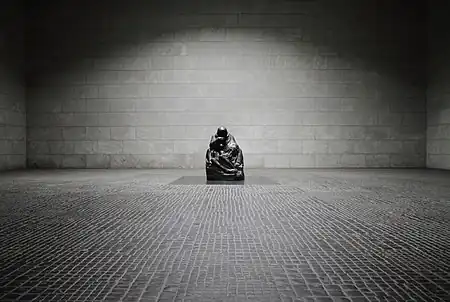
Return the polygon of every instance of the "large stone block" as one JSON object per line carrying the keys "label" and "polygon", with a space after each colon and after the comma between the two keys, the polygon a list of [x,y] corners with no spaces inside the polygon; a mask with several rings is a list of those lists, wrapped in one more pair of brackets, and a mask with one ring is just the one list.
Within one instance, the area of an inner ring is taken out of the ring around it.
{"label": "large stone block", "polygon": [[316,139],[342,139],[347,140],[366,139],[369,131],[370,134],[370,127],[356,126],[316,126],[315,129],[315,135]]}
{"label": "large stone block", "polygon": [[269,154],[264,156],[264,168],[289,168],[290,166],[290,159],[288,155],[284,154]]}
{"label": "large stone block", "polygon": [[26,137],[26,129],[23,124],[22,126],[11,126],[1,127],[0,125],[0,140],[3,136],[3,139],[14,140],[24,140]]}
{"label": "large stone block", "polygon": [[49,142],[48,143],[49,153],[47,154],[55,155],[74,154],[75,152],[75,143],[71,141],[51,141]]}
{"label": "large stone block", "polygon": [[436,155],[443,154],[450,154],[450,141],[448,140],[431,140],[427,142],[427,153],[430,154]]}
{"label": "large stone block", "polygon": [[262,126],[263,138],[270,139],[298,139],[311,140],[315,138],[315,127],[313,126],[284,125],[273,125],[269,126]]}
{"label": "large stone block", "polygon": [[111,155],[101,154],[89,154],[87,155],[86,156],[86,168],[106,169],[111,167]]}
{"label": "large stone block", "polygon": [[123,141],[98,141],[98,153],[101,154],[119,154],[123,153],[124,147]]}
{"label": "large stone block", "polygon": [[0,154],[5,155],[9,155],[13,154],[13,142],[11,141],[4,140],[0,141]]}
{"label": "large stone block", "polygon": [[377,124],[379,125],[386,126],[398,126],[402,124],[403,113],[379,113],[378,116]]}
{"label": "large stone block", "polygon": [[347,154],[355,152],[354,149],[354,141],[348,140],[330,140],[328,141],[327,142],[328,147],[327,149],[329,153],[334,154]]}
{"label": "large stone block", "polygon": [[226,40],[226,29],[224,28],[201,28],[198,33],[198,41],[205,42],[222,42]]}
{"label": "large stone block", "polygon": [[174,143],[171,141],[154,141],[156,140],[150,141],[141,141],[136,140],[132,141],[123,141],[123,154],[136,154],[140,155],[151,154],[174,154]]}
{"label": "large stone block", "polygon": [[364,127],[363,133],[363,137],[361,137],[361,138],[373,140],[377,140],[394,139],[397,137],[401,137],[400,132],[401,134],[402,128],[398,127],[394,127],[376,126],[367,126],[369,127]]}
{"label": "large stone block", "polygon": [[391,167],[395,168],[399,167],[406,168],[420,168],[425,167],[426,161],[426,160],[425,156],[421,155],[408,155],[410,156],[401,155],[393,154],[395,155],[391,155],[391,161],[390,159]]}
{"label": "large stone block", "polygon": [[367,155],[365,156],[365,160],[367,167],[380,168],[386,168],[390,167],[390,156],[385,154],[377,154],[373,155]]}
{"label": "large stone block", "polygon": [[[227,114],[225,113],[211,113],[205,114],[201,112],[167,112],[167,113],[156,115],[156,118],[163,121],[161,124],[183,126],[205,126],[221,124],[226,124]],[[154,123],[156,122],[154,119]]]}
{"label": "large stone block", "polygon": [[86,168],[86,159],[85,155],[66,155],[64,156],[63,157],[61,167],[64,168],[70,168],[77,169]]}
{"label": "large stone block", "polygon": [[291,27],[303,27],[306,22],[310,20],[310,16],[308,16],[301,14],[277,14],[273,15],[269,18],[263,18],[264,15],[256,14],[243,14],[239,19],[239,25],[243,27],[258,28],[266,28],[264,27],[273,28],[280,27],[284,28]]}
{"label": "large stone block", "polygon": [[443,125],[433,126],[428,126],[427,131],[427,139],[431,140],[438,139],[436,140],[450,138],[450,124],[441,124]]}
{"label": "large stone block", "polygon": [[148,127],[136,127],[135,129],[136,135],[135,133],[135,138],[138,140],[145,140],[160,139],[164,138],[167,139],[178,138],[182,138],[180,137],[173,137],[164,133],[163,132],[166,127],[162,128],[158,126],[153,126]]}
{"label": "large stone block", "polygon": [[[264,127],[262,126],[255,126],[251,125],[253,126],[234,126],[229,128],[229,130],[234,136],[240,140],[247,139],[245,140],[254,139],[269,139],[269,138],[264,131]],[[207,139],[208,137],[206,130],[209,130],[209,133],[213,133],[215,129],[205,129],[205,131],[201,131],[201,138],[203,139]]]}
{"label": "large stone block", "polygon": [[343,111],[345,108],[342,103],[342,98],[336,97],[330,97],[328,98],[314,98],[314,107],[312,111],[316,110],[319,111],[332,112],[336,112]]}
{"label": "large stone block", "polygon": [[111,140],[132,140],[136,139],[136,128],[134,127],[111,127]]}
{"label": "large stone block", "polygon": [[[282,110],[291,111],[295,111],[300,112],[301,115],[304,112],[314,112],[317,108],[317,103],[316,98],[308,97],[294,97],[292,98],[264,98],[262,99],[252,98],[253,103],[249,110],[257,108],[270,111],[275,110],[279,111]],[[270,85],[270,80],[266,85]]]}
{"label": "large stone block", "polygon": [[340,159],[340,155],[334,154],[316,154],[315,157],[315,163],[314,167],[317,168],[336,168],[341,167]]}
{"label": "large stone block", "polygon": [[85,140],[87,135],[87,128],[85,127],[67,127],[63,128],[63,139],[66,140]]}
{"label": "large stone block", "polygon": [[228,28],[227,30],[226,41],[254,41],[263,42],[261,41],[270,42],[298,42],[303,41],[306,36],[303,28],[295,27],[276,28],[274,27],[257,28],[247,27],[242,27],[240,28]]}
{"label": "large stone block", "polygon": [[426,141],[424,140],[414,140],[412,141],[402,141],[402,147],[400,151],[400,153],[406,155],[404,156],[408,156],[412,154],[417,155],[423,155],[425,159],[426,151]]}
{"label": "large stone block", "polygon": [[140,70],[115,70],[117,71],[110,70],[104,71],[106,70],[98,70],[87,73],[87,82],[90,84],[108,85],[121,84],[142,84],[147,82],[146,77],[148,71]]}
{"label": "large stone block", "polygon": [[126,155],[112,155],[111,158],[111,168],[136,168],[139,164],[139,159],[136,155],[128,154]]}
{"label": "large stone block", "polygon": [[418,112],[425,113],[426,111],[426,104],[423,100],[423,97],[418,98],[397,98],[393,100],[388,100],[390,112],[397,113],[414,112]]}
{"label": "large stone block", "polygon": [[8,170],[8,166],[7,155],[0,155],[0,171],[7,170]]}
{"label": "large stone block", "polygon": [[239,140],[238,143],[242,150],[243,150],[244,156],[244,161],[245,159],[245,155],[246,153],[257,154],[277,154],[279,151],[278,145],[278,141],[276,140],[266,140],[262,139],[264,140]]}
{"label": "large stone block", "polygon": [[[133,125],[144,126],[151,126],[170,125],[174,122],[172,122],[168,119],[171,117],[169,113],[159,112],[138,112],[135,114],[129,114],[128,117],[128,121],[130,118],[135,120],[130,121],[129,123]],[[175,117],[179,117],[180,114],[175,114]]]}
{"label": "large stone block", "polygon": [[81,127],[94,126],[98,126],[98,118],[97,114],[89,113],[60,113],[58,114],[47,114],[41,115],[37,118],[41,121],[38,125],[52,127],[56,126],[67,127]]}
{"label": "large stone block", "polygon": [[86,101],[86,108],[87,112],[109,112],[110,110],[110,101],[106,99],[91,99]]}
{"label": "large stone block", "polygon": [[103,84],[101,85],[110,84],[119,84],[118,75],[119,71],[115,71],[95,70],[91,70],[86,76],[86,82],[93,85],[96,84]]}
{"label": "large stone block", "polygon": [[[190,126],[163,127],[163,137],[169,139],[176,136],[176,139],[180,139],[187,138],[193,139],[204,140],[205,143],[209,143],[210,136],[217,130],[217,125],[206,126],[202,126],[188,125]],[[244,138],[238,136],[234,131],[233,133],[235,127],[230,127],[229,130],[234,135],[238,142]]]}
{"label": "large stone block", "polygon": [[111,167],[114,168],[126,167],[141,168],[194,168],[195,159],[193,155],[181,154],[163,154],[159,155],[112,155]]}
{"label": "large stone block", "polygon": [[[385,145],[381,146],[380,147],[379,142],[370,140],[358,140],[360,141],[355,141],[354,146],[354,152],[360,154],[374,154],[379,153],[379,151],[384,147],[388,147],[389,149],[389,145]],[[392,152],[387,152],[390,153]]]}
{"label": "large stone block", "polygon": [[284,154],[298,154],[303,153],[303,141],[301,140],[278,140],[278,148],[277,153]]}
{"label": "large stone block", "polygon": [[[171,18],[164,18],[163,20],[169,25],[176,24],[178,28],[203,28],[207,24],[214,28],[222,28],[233,27],[239,25],[239,19],[237,14],[226,14],[222,13],[216,14],[197,14],[199,13],[191,14],[183,14],[179,16],[175,16]],[[160,24],[160,22],[157,23]]]}
{"label": "large stone block", "polygon": [[63,102],[62,105],[62,112],[69,112],[67,113],[76,112],[86,112],[87,110],[87,100],[85,99],[80,99],[76,100],[68,100]]}
{"label": "large stone block", "polygon": [[134,98],[149,97],[149,86],[142,84],[123,84],[121,85],[107,85],[99,87],[99,98],[110,99]]}
{"label": "large stone block", "polygon": [[340,163],[341,167],[366,167],[366,160],[365,155],[357,154],[343,154],[342,156],[341,154]]}
{"label": "large stone block", "polygon": [[428,154],[427,156],[427,160],[426,164],[428,168],[443,169],[450,169],[450,154]]}
{"label": "large stone block", "polygon": [[264,111],[258,112],[249,112],[247,115],[247,124],[255,125],[272,126],[285,126],[300,125],[301,123],[295,113],[291,111],[286,111],[276,111],[268,112]]}
{"label": "large stone block", "polygon": [[136,103],[134,99],[114,99],[110,101],[110,112],[132,112],[136,111]]}
{"label": "large stone block", "polygon": [[[27,153],[30,155],[37,155],[50,154],[50,145],[51,143],[44,141],[29,141],[27,145]],[[6,146],[5,141],[0,141],[1,148],[2,152],[7,152],[3,154],[9,154],[11,153],[7,150],[8,146]]]}
{"label": "large stone block", "polygon": [[[5,161],[5,168],[9,170],[19,169],[23,169],[26,168],[26,155],[24,154],[15,154],[13,155],[6,155],[3,160]],[[0,163],[2,161],[1,157],[0,159]]]}
{"label": "large stone block", "polygon": [[96,141],[77,141],[73,143],[74,145],[74,151],[73,153],[77,155],[96,154],[98,151],[98,142]]}
{"label": "large stone block", "polygon": [[147,70],[151,67],[150,62],[147,57],[122,57],[120,58],[106,57],[95,58],[93,65],[93,70],[107,70],[109,71],[126,70],[134,71],[139,70]]}
{"label": "large stone block", "polygon": [[302,54],[304,55],[291,55],[269,56],[271,57],[264,56],[260,56],[256,58],[259,60],[251,60],[245,63],[244,67],[254,69],[264,69],[268,68],[274,70],[310,70],[316,67],[317,62],[314,56]]}
{"label": "large stone block", "polygon": [[30,168],[45,168],[43,169],[50,168],[60,168],[62,167],[63,159],[63,155],[37,155],[33,156],[29,156],[27,162],[27,166]]}
{"label": "large stone block", "polygon": [[34,112],[61,112],[62,110],[62,103],[60,99],[54,99],[50,98],[42,97],[38,95],[38,92],[34,92],[32,88],[31,87],[28,91],[28,95],[27,110],[31,110]]}
{"label": "large stone block", "polygon": [[26,153],[26,149],[27,145],[25,141],[24,140],[20,141],[18,141],[14,140],[13,142],[12,140],[11,153],[10,155],[25,155]]}
{"label": "large stone block", "polygon": [[96,140],[110,140],[111,138],[111,128],[109,127],[87,127],[86,130],[86,139],[95,141]]}
{"label": "large stone block", "polygon": [[[148,61],[146,61],[148,68],[145,69],[152,70],[167,70],[178,69],[192,69],[190,68],[181,68],[188,62],[189,62],[190,58],[186,56],[176,56],[178,57],[170,56],[152,56],[145,59]],[[175,64],[176,59],[182,60],[180,64]]]}
{"label": "large stone block", "polygon": [[[0,121],[1,124],[5,124],[13,126],[24,126],[26,121],[26,118],[24,113],[23,112],[15,111],[7,111],[5,112],[4,113],[4,117],[0,117],[3,121]],[[2,112],[0,109],[0,114],[1,116]]]}
{"label": "large stone block", "polygon": [[295,155],[289,155],[289,157],[290,165],[289,163],[290,168],[311,168],[315,167],[315,156],[317,155],[311,154],[297,154]]}
{"label": "large stone block", "polygon": [[328,153],[328,145],[327,141],[321,140],[307,140],[303,141],[303,154],[324,154]]}
{"label": "large stone block", "polygon": [[140,119],[140,114],[136,113],[100,113],[98,116],[98,126],[105,127],[118,127],[135,126],[139,125]]}
{"label": "large stone block", "polygon": [[264,168],[265,155],[251,153],[242,148],[243,149],[244,159],[244,169],[249,168]]}
{"label": "large stone block", "polygon": [[[377,146],[376,147],[376,153],[385,154],[401,154],[405,150],[404,146],[404,142],[398,141],[388,141],[384,140],[386,141],[380,141],[376,142]],[[410,154],[410,152],[406,152],[408,153],[403,153],[406,155]]]}
{"label": "large stone block", "polygon": [[209,147],[209,143],[208,139],[204,139],[206,140],[176,140],[173,142],[174,146],[174,153],[177,154],[193,154],[197,153],[201,154],[205,153],[207,148]]}

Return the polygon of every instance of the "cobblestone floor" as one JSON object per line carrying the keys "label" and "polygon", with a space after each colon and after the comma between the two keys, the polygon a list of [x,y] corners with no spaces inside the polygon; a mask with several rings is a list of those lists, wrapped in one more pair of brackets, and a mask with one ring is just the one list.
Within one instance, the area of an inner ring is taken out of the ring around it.
{"label": "cobblestone floor", "polygon": [[277,185],[170,185],[181,176],[202,175],[203,171],[140,170],[114,171],[65,171],[27,171],[0,174],[0,301],[300,301],[450,301],[450,172],[422,170],[253,170],[246,174],[273,178]]}

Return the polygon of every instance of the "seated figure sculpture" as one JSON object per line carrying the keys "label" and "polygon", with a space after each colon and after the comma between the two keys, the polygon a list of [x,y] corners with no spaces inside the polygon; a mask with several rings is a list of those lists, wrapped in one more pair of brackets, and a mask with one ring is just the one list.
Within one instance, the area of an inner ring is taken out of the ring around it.
{"label": "seated figure sculpture", "polygon": [[209,147],[206,153],[206,172],[207,180],[218,181],[226,180],[227,181],[235,181],[244,180],[245,177],[244,172],[244,167],[243,154],[233,135],[231,135],[225,127],[219,127],[216,134],[211,137]]}

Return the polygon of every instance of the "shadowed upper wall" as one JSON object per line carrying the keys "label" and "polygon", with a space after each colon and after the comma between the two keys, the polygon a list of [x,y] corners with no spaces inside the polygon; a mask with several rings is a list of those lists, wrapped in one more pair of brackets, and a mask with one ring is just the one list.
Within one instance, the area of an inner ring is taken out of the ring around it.
{"label": "shadowed upper wall", "polygon": [[422,8],[414,5],[405,6],[399,1],[334,1],[328,0],[306,1],[171,1],[61,2],[31,9],[28,39],[28,167],[120,168],[127,167],[202,167],[209,138],[220,124],[227,126],[243,149],[246,167],[425,167],[425,127],[424,31],[420,23]]}
{"label": "shadowed upper wall", "polygon": [[433,1],[429,6],[429,12],[428,43],[429,47],[428,62],[427,113],[427,167],[431,168],[450,169],[450,90],[449,86],[450,76],[450,35],[448,30],[450,25],[448,14],[450,10],[450,3],[447,1]]}
{"label": "shadowed upper wall", "polygon": [[25,137],[26,133],[25,102],[24,58],[23,39],[23,15],[22,6],[16,1],[4,0],[0,12],[0,170],[4,170],[21,168],[25,168],[26,164],[26,144]]}

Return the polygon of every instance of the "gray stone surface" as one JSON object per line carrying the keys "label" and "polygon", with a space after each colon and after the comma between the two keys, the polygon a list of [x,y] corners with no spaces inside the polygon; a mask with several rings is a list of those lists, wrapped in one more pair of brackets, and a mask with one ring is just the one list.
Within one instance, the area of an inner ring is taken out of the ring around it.
{"label": "gray stone surface", "polygon": [[4,170],[22,168],[26,167],[26,126],[25,103],[24,61],[22,12],[16,1],[7,0],[2,3],[2,8],[0,12],[0,170]]}
{"label": "gray stone surface", "polygon": [[450,50],[450,38],[447,34],[441,35],[443,29],[450,27],[450,22],[445,12],[450,9],[449,3],[445,1],[438,1],[436,6],[429,4],[429,34],[428,39],[429,47],[427,105],[427,167],[445,169],[450,169],[450,106],[449,89],[447,84],[450,79],[450,60],[448,54]]}
{"label": "gray stone surface", "polygon": [[[109,158],[108,167],[133,167],[176,168],[180,166],[202,168],[205,149],[210,135],[221,124],[226,125],[236,137],[246,156],[246,165],[251,168],[310,167],[424,167],[426,122],[424,86],[423,21],[415,7],[405,10],[401,1],[333,1],[217,0],[188,2],[175,0],[153,5],[151,1],[116,1],[104,5],[91,2],[86,7],[79,3],[70,7],[71,1],[62,1],[53,9],[54,15],[37,14],[31,23],[29,42],[29,79],[28,101],[29,140],[32,144],[50,139],[61,143],[86,140],[97,142],[94,154],[102,158],[100,166]],[[29,154],[30,166],[45,167],[50,162],[64,168],[74,164],[73,155],[81,155],[68,152],[53,153],[43,148]],[[88,166],[98,164],[88,148],[84,155],[90,158]],[[411,142],[417,146],[414,150],[407,148]],[[71,16],[64,13],[67,6]],[[114,7],[120,7],[120,14]]]}
{"label": "gray stone surface", "polygon": [[203,170],[72,170],[9,172],[0,176],[0,301],[9,301],[320,301],[448,301],[450,290],[449,218],[450,174],[443,171],[417,170],[302,170],[287,169],[283,170],[247,170],[247,177],[270,177],[280,185],[169,185],[181,176],[203,176]]}

